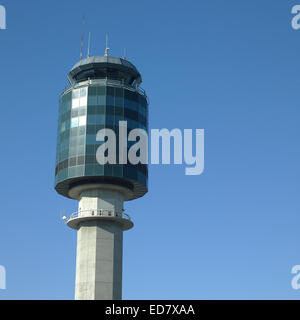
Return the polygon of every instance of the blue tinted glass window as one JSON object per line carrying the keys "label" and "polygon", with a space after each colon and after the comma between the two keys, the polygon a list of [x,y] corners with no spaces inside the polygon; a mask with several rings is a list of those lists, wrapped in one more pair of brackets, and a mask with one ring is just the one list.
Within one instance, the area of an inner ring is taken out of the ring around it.
{"label": "blue tinted glass window", "polygon": [[108,95],[106,98],[106,104],[108,105],[112,105],[113,107],[115,102],[114,101],[114,96],[112,96]]}

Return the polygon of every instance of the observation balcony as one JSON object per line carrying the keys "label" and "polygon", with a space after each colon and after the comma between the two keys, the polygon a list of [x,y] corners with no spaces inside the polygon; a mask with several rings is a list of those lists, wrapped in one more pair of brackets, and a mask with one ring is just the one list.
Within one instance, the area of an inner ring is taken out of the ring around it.
{"label": "observation balcony", "polygon": [[69,217],[65,216],[62,218],[69,227],[73,229],[78,230],[81,222],[98,220],[99,221],[108,221],[117,223],[121,225],[123,231],[131,229],[134,225],[131,220],[130,216],[123,211],[118,211],[111,209],[97,209],[93,210],[83,210],[76,212],[72,213]]}
{"label": "observation balcony", "polygon": [[62,92],[61,95],[65,94],[71,91],[71,90],[79,88],[93,85],[108,86],[123,88],[134,92],[138,92],[138,93],[146,98],[149,105],[149,99],[145,91],[142,87],[138,86],[132,85],[127,84],[122,81],[109,79],[110,78],[105,78],[103,79],[90,79],[83,81],[79,83],[76,83],[70,86],[66,86]]}

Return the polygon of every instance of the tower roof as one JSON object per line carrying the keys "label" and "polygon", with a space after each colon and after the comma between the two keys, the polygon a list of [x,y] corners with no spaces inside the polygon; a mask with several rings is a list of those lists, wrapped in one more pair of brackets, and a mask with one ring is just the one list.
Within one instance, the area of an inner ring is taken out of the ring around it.
{"label": "tower roof", "polygon": [[78,82],[81,78],[104,77],[115,77],[123,79],[127,82],[132,83],[136,81],[139,85],[142,81],[141,75],[137,69],[133,64],[126,60],[121,58],[109,56],[93,56],[81,60],[75,64],[69,73],[68,78],[71,84]]}

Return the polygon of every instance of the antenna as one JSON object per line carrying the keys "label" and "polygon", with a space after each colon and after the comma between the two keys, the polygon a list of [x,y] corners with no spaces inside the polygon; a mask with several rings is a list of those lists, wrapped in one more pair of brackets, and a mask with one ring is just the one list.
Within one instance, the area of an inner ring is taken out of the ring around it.
{"label": "antenna", "polygon": [[108,34],[106,34],[106,47],[104,56],[108,56],[109,51],[108,42]]}
{"label": "antenna", "polygon": [[82,60],[83,54],[83,49],[84,35],[85,19],[85,15],[83,15],[82,29],[81,44],[80,56],[80,60]]}
{"label": "antenna", "polygon": [[87,58],[91,57],[90,56],[90,48],[91,36],[91,32],[89,32],[88,45]]}
{"label": "antenna", "polygon": [[126,59],[126,48],[124,48],[123,51],[123,57],[122,57],[125,61]]}

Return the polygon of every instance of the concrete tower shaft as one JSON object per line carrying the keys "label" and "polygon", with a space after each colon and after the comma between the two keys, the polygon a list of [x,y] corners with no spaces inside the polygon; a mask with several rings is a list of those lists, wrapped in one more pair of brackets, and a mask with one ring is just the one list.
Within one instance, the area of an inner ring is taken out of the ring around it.
{"label": "concrete tower shaft", "polygon": [[[122,299],[122,273],[123,239],[123,224],[117,220],[122,217],[123,211],[123,201],[124,197],[121,191],[101,189],[82,191],[79,202],[79,217],[81,220],[78,225],[77,244],[76,278],[75,299],[84,300],[100,300],[118,300]],[[95,215],[101,211],[102,215],[93,219],[91,215]]]}
{"label": "concrete tower shaft", "polygon": [[122,268],[123,232],[119,226],[110,221],[102,222],[95,220],[82,222],[78,232],[77,249],[75,300],[118,300],[122,299]]}
{"label": "concrete tower shaft", "polygon": [[67,223],[69,227],[78,230],[77,237],[76,279],[75,292],[75,300],[118,300],[122,299],[122,272],[123,250],[123,231],[132,228],[133,224],[128,216],[124,213],[123,204],[125,196],[124,189],[113,185],[98,185],[97,188],[87,189],[87,186],[83,186],[80,195],[78,212],[72,215]]}
{"label": "concrete tower shaft", "polygon": [[122,264],[123,232],[119,226],[109,221],[102,222],[95,220],[82,222],[79,231],[78,229],[76,272],[75,299],[78,300],[118,300],[122,299]]}

